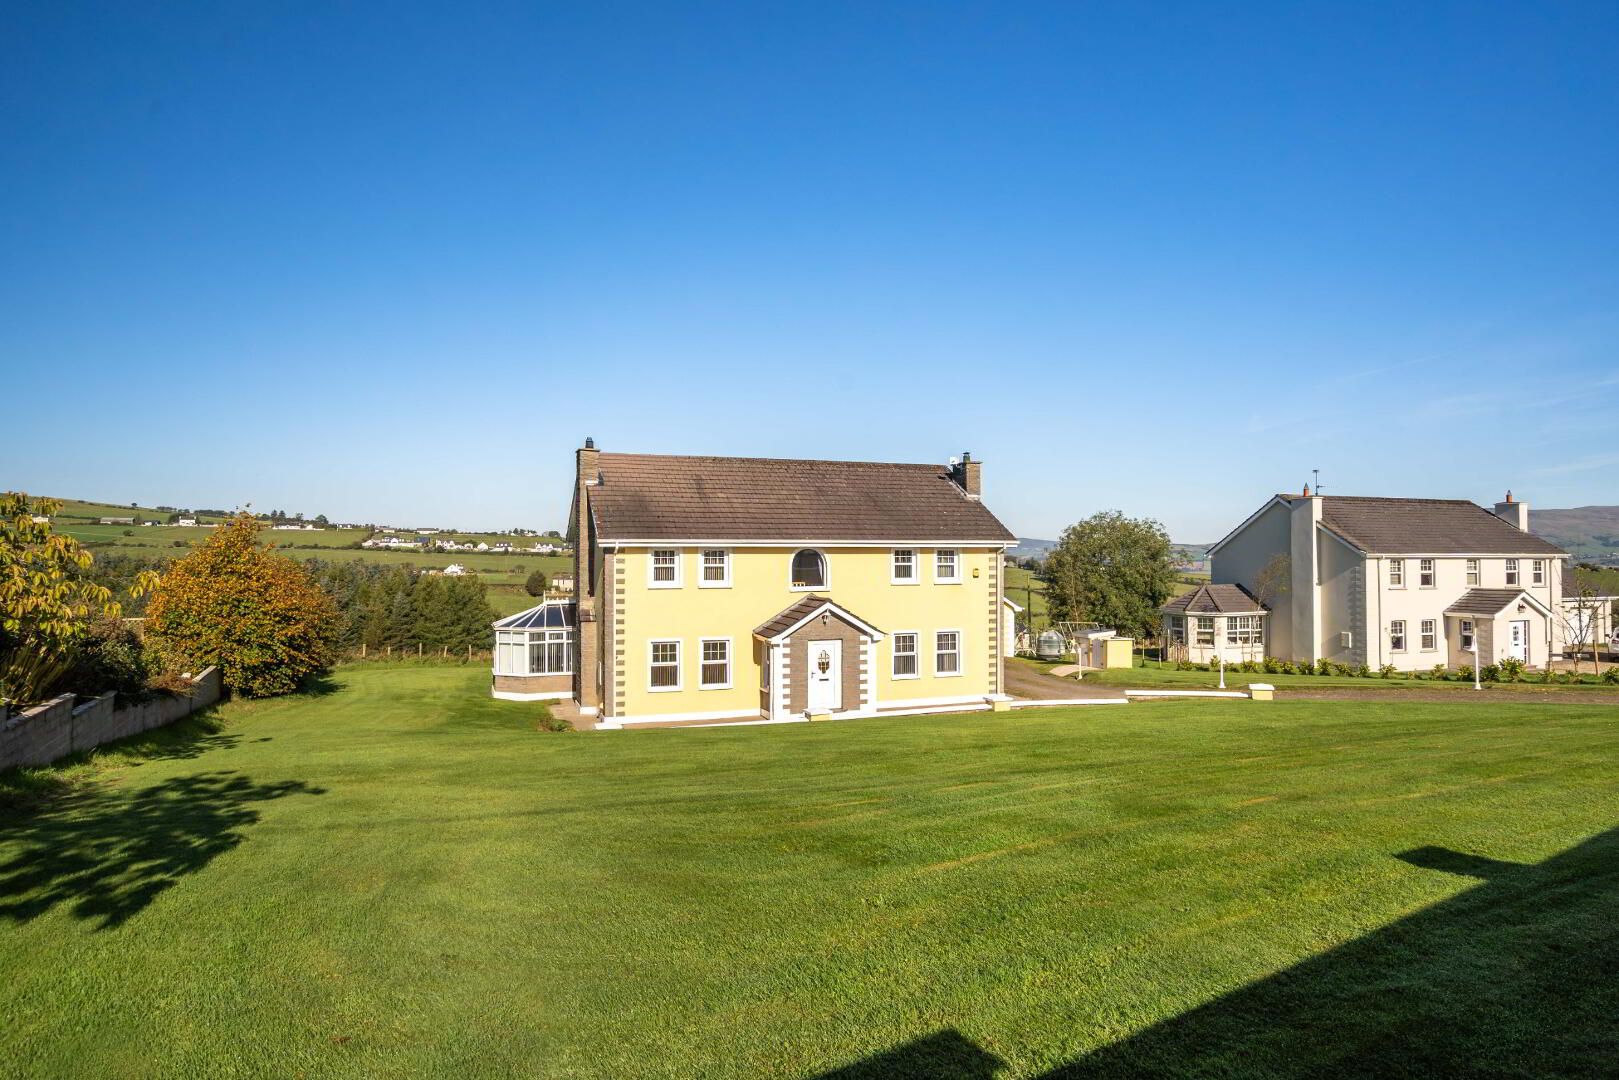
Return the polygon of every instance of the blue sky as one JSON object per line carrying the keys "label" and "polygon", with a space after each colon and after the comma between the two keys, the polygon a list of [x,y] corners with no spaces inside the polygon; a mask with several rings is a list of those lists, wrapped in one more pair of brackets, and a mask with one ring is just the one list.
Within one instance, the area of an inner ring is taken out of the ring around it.
{"label": "blue sky", "polygon": [[1539,507],[1619,502],[1619,4],[1601,3],[865,3],[790,4],[52,4],[13,5],[0,54],[0,344],[6,423],[0,487],[125,502],[232,505],[479,527],[562,525],[574,447],[588,434],[609,450],[938,461],[967,449],[985,460],[989,503],[1021,535],[1047,536],[1101,508],[1160,518],[1178,540],[1214,540],[1273,491],[1297,489],[1319,467],[1328,492],[1495,499],[1509,486]]}

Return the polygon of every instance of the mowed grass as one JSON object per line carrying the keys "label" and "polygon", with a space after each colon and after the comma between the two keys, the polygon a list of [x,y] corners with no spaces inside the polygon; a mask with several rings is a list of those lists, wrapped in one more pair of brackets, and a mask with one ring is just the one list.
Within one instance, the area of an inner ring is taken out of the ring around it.
{"label": "mowed grass", "polygon": [[[1473,681],[1447,681],[1396,676],[1388,679],[1380,677],[1293,675],[1241,671],[1228,666],[1224,672],[1227,689],[1242,689],[1255,682],[1270,684],[1279,689],[1323,689],[1458,691],[1474,692]],[[1138,658],[1134,667],[1085,672],[1083,682],[1130,688],[1213,689],[1219,685],[1219,671],[1177,670],[1173,662],[1161,665],[1155,660]],[[1494,691],[1612,693],[1615,703],[1619,705],[1619,686],[1600,683],[1587,671],[1584,676],[1592,681],[1577,683],[1541,683],[1537,672],[1529,673],[1521,683],[1483,683],[1485,693]],[[1017,658],[1010,661],[1048,671],[1056,663]]]}
{"label": "mowed grass", "polygon": [[535,731],[538,706],[490,701],[482,669],[375,665],[340,669],[328,694],[222,707],[222,729],[190,743],[166,741],[142,764],[114,756],[97,789],[0,829],[0,1071],[22,1077],[455,1077],[684,1078],[1562,1076],[1601,1075],[1613,1065],[1619,922],[1619,723],[1604,706],[1197,702],[736,728],[558,734]]}

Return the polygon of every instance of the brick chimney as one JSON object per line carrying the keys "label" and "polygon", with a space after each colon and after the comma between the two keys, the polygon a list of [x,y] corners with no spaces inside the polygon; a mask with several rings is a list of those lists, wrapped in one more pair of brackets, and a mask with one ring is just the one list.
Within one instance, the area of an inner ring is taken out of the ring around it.
{"label": "brick chimney", "polygon": [[587,715],[595,714],[599,705],[597,678],[599,640],[595,572],[597,555],[590,525],[589,490],[600,482],[599,453],[592,438],[587,437],[582,448],[576,450],[576,486],[574,502],[574,519],[570,524],[570,533],[574,543],[574,594],[578,626],[577,657],[574,692],[575,701]]}
{"label": "brick chimney", "polygon": [[1493,513],[1521,531],[1529,532],[1529,509],[1526,503],[1516,500],[1509,489],[1504,500],[1495,504]]}
{"label": "brick chimney", "polygon": [[959,463],[952,466],[952,477],[969,497],[976,499],[981,498],[981,462],[973,460],[969,451],[964,451]]}

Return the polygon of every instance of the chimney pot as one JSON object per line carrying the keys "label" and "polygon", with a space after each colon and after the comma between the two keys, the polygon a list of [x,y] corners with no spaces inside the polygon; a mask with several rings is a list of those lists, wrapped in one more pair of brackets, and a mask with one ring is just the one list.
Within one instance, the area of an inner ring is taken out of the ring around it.
{"label": "chimney pot", "polygon": [[1310,487],[1307,483],[1303,488],[1303,496],[1307,498],[1310,497],[1311,493]]}
{"label": "chimney pot", "polygon": [[1515,502],[1514,497],[1510,489],[1508,489],[1505,496],[1505,502],[1510,503]]}
{"label": "chimney pot", "polygon": [[592,437],[586,437],[584,441],[584,448],[589,449],[594,449],[595,447],[594,441]]}

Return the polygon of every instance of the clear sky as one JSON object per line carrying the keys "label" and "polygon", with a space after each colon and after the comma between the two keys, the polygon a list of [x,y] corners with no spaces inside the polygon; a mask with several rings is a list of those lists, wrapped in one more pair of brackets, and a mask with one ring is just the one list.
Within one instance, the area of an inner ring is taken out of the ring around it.
{"label": "clear sky", "polygon": [[588,434],[607,450],[928,461],[970,450],[984,461],[988,502],[1018,534],[1044,537],[1101,508],[1160,518],[1180,541],[1213,541],[1275,491],[1298,489],[1320,467],[1327,492],[1495,499],[1509,486],[1538,507],[1619,501],[1619,3],[937,3],[90,4],[10,4],[0,48],[0,488],[122,502],[259,507],[464,527],[562,527],[575,447]]}

